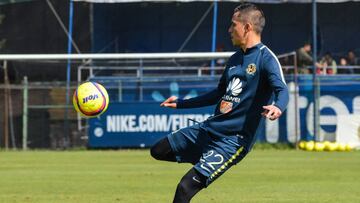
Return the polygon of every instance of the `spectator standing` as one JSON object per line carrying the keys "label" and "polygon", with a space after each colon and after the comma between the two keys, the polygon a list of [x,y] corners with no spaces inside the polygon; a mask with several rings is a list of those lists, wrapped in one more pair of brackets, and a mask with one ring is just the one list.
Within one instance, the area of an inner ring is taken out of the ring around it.
{"label": "spectator standing", "polygon": [[299,68],[299,73],[304,74],[309,74],[310,72],[308,68],[306,67],[312,65],[313,61],[313,59],[311,55],[311,45],[309,42],[305,42],[303,46],[299,48],[296,52],[297,56],[297,64]]}

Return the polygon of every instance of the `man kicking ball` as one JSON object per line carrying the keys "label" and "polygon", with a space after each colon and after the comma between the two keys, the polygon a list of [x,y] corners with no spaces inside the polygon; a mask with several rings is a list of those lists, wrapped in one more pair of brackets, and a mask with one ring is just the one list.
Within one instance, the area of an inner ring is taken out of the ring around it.
{"label": "man kicking ball", "polygon": [[198,124],[175,131],[163,138],[151,148],[151,155],[157,160],[192,163],[193,167],[184,175],[177,187],[173,203],[185,203],[190,202],[191,198],[202,189],[206,187],[219,177],[232,166],[241,161],[251,149],[256,139],[255,134],[263,116],[271,120],[279,118],[286,108],[289,98],[289,94],[278,59],[268,47],[261,43],[261,34],[265,24],[265,18],[262,10],[252,3],[242,3],[234,10],[229,31],[233,45],[241,48],[229,58],[224,71],[219,81],[217,88],[203,95],[193,98],[184,100],[171,96],[163,102],[161,106],[173,108],[191,108],[207,106],[217,104],[213,116]]}

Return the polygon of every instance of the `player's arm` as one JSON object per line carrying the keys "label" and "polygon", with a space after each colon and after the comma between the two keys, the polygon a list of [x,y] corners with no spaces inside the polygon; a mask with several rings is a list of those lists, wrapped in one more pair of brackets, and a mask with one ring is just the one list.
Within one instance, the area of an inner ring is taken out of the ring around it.
{"label": "player's arm", "polygon": [[226,70],[225,70],[222,76],[219,81],[217,88],[214,89],[209,92],[206,93],[197,97],[192,98],[188,99],[179,99],[175,96],[172,96],[167,99],[162,103],[159,105],[161,106],[173,108],[194,108],[213,105],[217,103],[222,96],[224,95],[226,88],[225,74]]}
{"label": "player's arm", "polygon": [[275,97],[274,100],[274,104],[265,106],[263,106],[264,110],[265,111],[261,114],[271,120],[274,120],[278,118],[279,118],[286,108],[289,100],[289,94],[288,90],[283,74],[280,63],[279,62],[275,55],[271,54],[268,55],[268,56],[264,58],[264,61],[263,66],[265,70],[266,75],[271,86],[274,92]]}

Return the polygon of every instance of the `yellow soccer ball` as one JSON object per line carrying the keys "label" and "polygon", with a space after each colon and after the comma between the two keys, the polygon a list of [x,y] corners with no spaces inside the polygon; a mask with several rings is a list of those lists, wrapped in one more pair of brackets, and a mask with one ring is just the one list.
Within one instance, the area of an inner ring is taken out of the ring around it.
{"label": "yellow soccer ball", "polygon": [[300,141],[299,144],[299,148],[301,149],[305,149],[306,143],[306,141]]}
{"label": "yellow soccer ball", "polygon": [[328,150],[330,151],[334,151],[338,150],[338,146],[339,146],[337,142],[330,142]]}
{"label": "yellow soccer ball", "polygon": [[326,151],[330,151],[330,147],[331,143],[330,141],[325,141],[324,143],[325,147],[324,150]]}
{"label": "yellow soccer ball", "polygon": [[75,110],[81,114],[81,116],[88,118],[95,117],[99,116],[100,115],[105,112],[108,106],[109,102],[109,98],[108,94],[106,90],[101,84],[94,82],[86,82],[78,86],[73,95],[73,104],[75,108]]}
{"label": "yellow soccer ball", "polygon": [[342,143],[338,143],[338,149],[336,150],[341,151],[346,151],[346,144]]}
{"label": "yellow soccer ball", "polygon": [[325,147],[325,144],[321,142],[316,142],[314,147],[315,151],[324,151]]}
{"label": "yellow soccer ball", "polygon": [[307,143],[306,141],[305,149],[308,151],[312,151],[314,149],[315,143],[314,141],[308,141]]}
{"label": "yellow soccer ball", "polygon": [[345,146],[345,150],[347,151],[351,151],[353,149],[351,144],[347,143]]}

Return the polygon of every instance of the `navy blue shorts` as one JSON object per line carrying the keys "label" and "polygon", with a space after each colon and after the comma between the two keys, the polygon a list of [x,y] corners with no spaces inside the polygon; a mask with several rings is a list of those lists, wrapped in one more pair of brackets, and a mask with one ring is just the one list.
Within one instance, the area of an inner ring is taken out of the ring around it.
{"label": "navy blue shorts", "polygon": [[207,177],[206,186],[207,186],[221,175],[232,166],[236,164],[244,158],[247,153],[246,147],[242,145],[240,141],[241,137],[236,135],[232,136],[226,136],[222,137],[214,136],[207,132],[205,129],[201,128],[202,123],[194,125],[173,132],[167,136],[172,149],[174,152],[179,163],[192,163],[195,169],[206,177]]}

